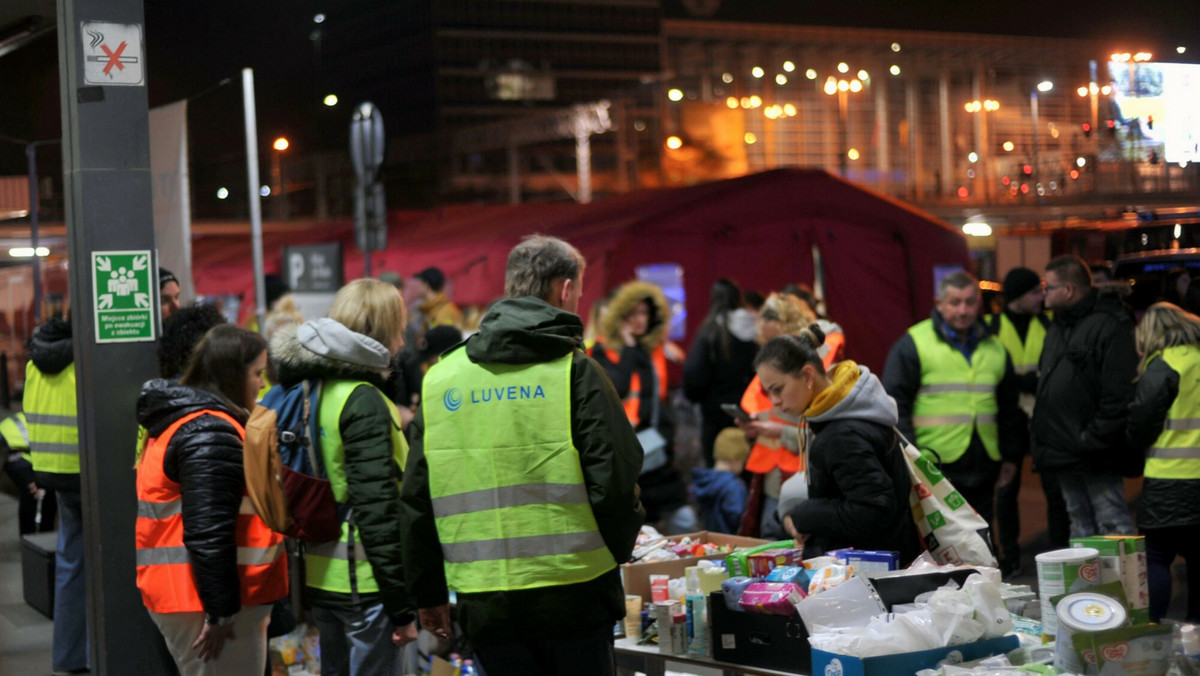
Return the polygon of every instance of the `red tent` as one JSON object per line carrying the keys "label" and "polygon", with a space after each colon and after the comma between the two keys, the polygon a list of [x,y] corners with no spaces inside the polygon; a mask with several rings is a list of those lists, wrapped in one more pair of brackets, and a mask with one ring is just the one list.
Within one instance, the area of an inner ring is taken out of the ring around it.
{"label": "red tent", "polygon": [[[582,309],[620,283],[633,278],[638,265],[673,262],[683,268],[687,300],[689,337],[706,314],[710,287],[718,277],[731,277],[744,288],[767,292],[794,281],[813,285],[816,253],[824,271],[827,314],[846,329],[848,356],[881,371],[889,347],[909,325],[929,315],[934,295],[934,269],[940,266],[969,267],[969,254],[962,234],[948,225],[903,203],[863,189],[820,170],[785,169],[695,186],[633,192],[586,205],[564,204],[452,207],[426,212],[396,212],[389,215],[389,247],[372,255],[373,271],[392,270],[408,276],[432,264],[442,268],[453,285],[453,297],[460,305],[485,304],[502,295],[504,267],[508,251],[524,235],[536,232],[562,237],[577,246],[588,260]],[[193,245],[196,288],[200,294],[241,293],[252,299],[252,275],[246,234],[197,237]],[[279,228],[263,236],[267,272],[279,270],[282,245],[342,240],[347,278],[362,274],[363,261],[353,242],[352,225],[344,222],[299,230]]]}

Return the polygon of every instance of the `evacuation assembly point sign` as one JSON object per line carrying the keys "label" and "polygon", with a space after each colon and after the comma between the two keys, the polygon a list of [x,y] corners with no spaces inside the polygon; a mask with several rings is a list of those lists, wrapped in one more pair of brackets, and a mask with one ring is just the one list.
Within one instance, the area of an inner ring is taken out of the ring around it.
{"label": "evacuation assembly point sign", "polygon": [[94,285],[94,307],[97,343],[151,341],[155,340],[155,325],[153,308],[154,296],[153,290],[154,276],[152,272],[150,251],[109,251],[105,252],[92,252],[92,273]]}

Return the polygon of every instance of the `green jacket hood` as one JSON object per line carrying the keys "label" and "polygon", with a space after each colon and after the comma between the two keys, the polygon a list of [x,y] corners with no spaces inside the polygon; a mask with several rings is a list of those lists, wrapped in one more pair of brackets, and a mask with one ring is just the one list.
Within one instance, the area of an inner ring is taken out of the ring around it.
{"label": "green jacket hood", "polygon": [[554,307],[542,299],[528,296],[519,298],[507,298],[495,303],[481,321],[479,332],[471,336],[466,343],[467,356],[475,363],[497,363],[518,364],[546,362],[583,348],[583,327],[581,319],[576,315]]}

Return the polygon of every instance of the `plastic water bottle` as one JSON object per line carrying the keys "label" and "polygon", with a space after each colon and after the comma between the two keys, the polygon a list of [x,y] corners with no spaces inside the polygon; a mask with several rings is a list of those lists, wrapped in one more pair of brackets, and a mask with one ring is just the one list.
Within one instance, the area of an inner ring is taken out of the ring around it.
{"label": "plastic water bottle", "polygon": [[1195,625],[1187,624],[1181,626],[1179,632],[1181,651],[1193,659],[1200,659],[1200,634]]}
{"label": "plastic water bottle", "polygon": [[460,655],[456,653],[451,653],[449,659],[453,672],[454,676],[461,676],[464,663]]}
{"label": "plastic water bottle", "polygon": [[467,659],[462,664],[461,676],[476,676],[477,672],[473,664],[473,660]]}

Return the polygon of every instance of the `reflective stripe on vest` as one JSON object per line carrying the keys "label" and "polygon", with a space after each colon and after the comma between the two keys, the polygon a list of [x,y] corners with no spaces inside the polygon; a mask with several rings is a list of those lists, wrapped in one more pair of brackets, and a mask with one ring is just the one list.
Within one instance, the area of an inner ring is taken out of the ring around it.
{"label": "reflective stripe on vest", "polygon": [[[182,499],[180,485],[165,475],[163,464],[171,439],[183,425],[201,416],[208,415],[223,419],[234,427],[244,439],[244,430],[238,422],[222,411],[204,410],[191,413],[178,419],[156,438],[150,439],[137,468],[137,488],[138,512],[135,533],[136,547],[137,584],[147,608],[158,613],[198,612],[204,610],[194,579],[191,557],[183,541]],[[247,496],[243,495],[234,527],[238,575],[241,585],[240,599],[243,606],[262,605],[285,597],[288,590],[288,570],[282,536],[270,530],[256,514]]]}
{"label": "reflective stripe on vest", "polygon": [[[641,422],[640,417],[642,382],[641,374],[635,372],[631,374],[629,389],[622,401],[622,405],[628,420],[636,429]],[[664,348],[661,344],[649,353],[658,388],[659,401],[665,401],[668,391],[668,371]],[[615,365],[620,363],[621,355],[619,351],[605,347],[603,341],[597,341],[593,349],[603,349],[609,362]]]}
{"label": "reflective stripe on vest", "polygon": [[1144,476],[1149,479],[1173,479],[1177,480],[1200,479],[1200,389],[1192,386],[1200,377],[1200,348],[1190,345],[1166,348],[1159,357],[1179,375],[1179,390],[1167,413],[1164,429],[1148,451],[1144,469]]}
{"label": "reflective stripe on vest", "polygon": [[917,349],[921,371],[921,385],[913,404],[912,419],[918,448],[935,451],[945,464],[959,460],[969,446],[973,431],[978,432],[987,453],[993,460],[1000,460],[997,424],[998,406],[995,391],[1004,375],[1007,355],[1005,349],[995,337],[989,335],[976,346],[969,364],[961,351],[938,336],[932,318],[914,325],[908,331]]}
{"label": "reflective stripe on vest", "polygon": [[[778,467],[785,476],[793,474],[804,469],[803,460],[799,452],[793,452],[785,446],[780,438],[770,438],[760,434],[755,439],[745,466],[747,471],[757,474],[766,474]],[[797,426],[800,418],[789,416],[772,406],[769,398],[764,391],[760,380],[756,374],[744,393],[740,403],[741,407],[755,419],[779,423],[784,425]]]}
{"label": "reflective stripe on vest", "polygon": [[[372,385],[364,381],[331,379],[322,381],[321,397],[317,412],[319,427],[319,447],[326,473],[336,500],[343,505],[350,501],[345,466],[345,451],[340,429],[340,423],[342,412],[352,393],[361,386],[374,390],[387,407],[392,420],[390,432],[394,460],[396,464],[397,494],[398,499],[400,474],[407,460],[408,445],[401,431],[399,412],[391,401]],[[313,588],[345,594],[378,592],[380,588],[361,542],[358,529],[351,523],[343,522],[339,540],[305,548],[306,585]],[[354,552],[354,572],[351,576],[349,553]],[[353,550],[348,546],[351,541],[355,542]]]}
{"label": "reflective stripe on vest", "polygon": [[70,364],[60,372],[51,375],[43,374],[31,360],[26,367],[26,386],[24,400],[24,408],[29,439],[30,459],[35,471],[63,474],[78,474],[80,470],[78,437],[75,365]]}
{"label": "reflective stripe on vest", "polygon": [[24,451],[29,449],[29,436],[23,412],[18,412],[0,422],[0,433],[9,447],[14,451]]}
{"label": "reflective stripe on vest", "polygon": [[470,593],[526,589],[574,584],[594,579],[617,566],[599,532],[586,491],[579,455],[571,436],[571,353],[549,362],[530,364],[473,364],[461,348],[446,355],[427,373],[423,385],[426,459],[436,527],[443,551],[448,585],[459,592]]}
{"label": "reflective stripe on vest", "polygon": [[[1008,353],[1013,365],[1014,372],[1018,375],[1023,375],[1035,371],[1043,348],[1046,335],[1046,328],[1038,316],[1031,317],[1024,342],[1020,337],[1013,323],[1006,313],[1000,313],[999,318],[999,328],[996,336]],[[988,325],[993,325],[989,320]]]}

